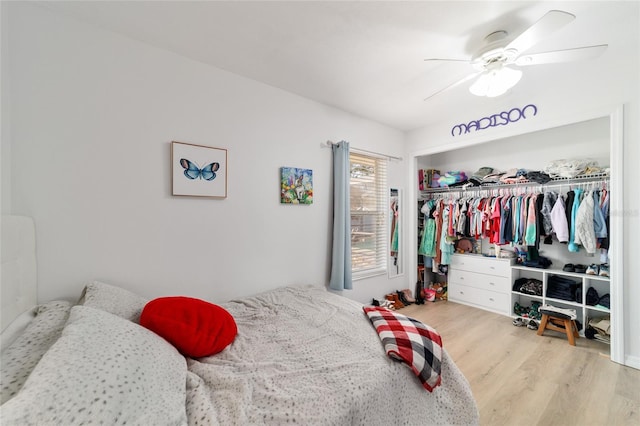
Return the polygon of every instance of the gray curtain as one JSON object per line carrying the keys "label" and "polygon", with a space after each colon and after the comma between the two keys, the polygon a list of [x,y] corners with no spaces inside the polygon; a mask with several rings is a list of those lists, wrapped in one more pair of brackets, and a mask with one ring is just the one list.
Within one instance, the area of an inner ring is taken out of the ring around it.
{"label": "gray curtain", "polygon": [[350,208],[350,177],[349,142],[343,141],[332,145],[334,198],[333,209],[333,240],[330,288],[336,290],[352,289],[351,252],[351,231]]}

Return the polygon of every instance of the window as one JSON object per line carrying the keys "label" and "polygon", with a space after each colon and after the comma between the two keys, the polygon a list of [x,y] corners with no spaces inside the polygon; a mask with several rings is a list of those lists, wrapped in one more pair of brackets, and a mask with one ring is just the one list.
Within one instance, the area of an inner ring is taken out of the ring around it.
{"label": "window", "polygon": [[351,152],[350,161],[351,246],[352,271],[356,277],[385,273],[387,265],[387,160]]}

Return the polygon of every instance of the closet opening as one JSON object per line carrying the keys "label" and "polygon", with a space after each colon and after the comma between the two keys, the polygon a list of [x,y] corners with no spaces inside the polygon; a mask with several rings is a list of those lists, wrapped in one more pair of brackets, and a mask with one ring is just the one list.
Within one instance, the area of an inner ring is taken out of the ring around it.
{"label": "closet opening", "polygon": [[[448,194],[479,194],[483,191],[509,191],[513,194],[536,191],[536,187],[515,185],[510,189],[502,188],[486,189],[482,187],[457,188],[456,192],[447,190],[421,191],[418,182],[418,172],[425,169],[443,173],[457,171],[470,176],[486,166],[497,171],[518,170],[545,170],[554,160],[573,159],[588,160],[604,172],[588,181],[551,182],[548,189],[562,194],[575,189],[598,192],[604,191],[612,196],[609,208],[612,212],[622,211],[622,106],[607,115],[603,114],[571,120],[532,132],[471,142],[466,146],[454,149],[438,146],[414,154],[410,163],[411,182],[416,196],[407,201],[409,211],[415,215],[408,220],[409,226],[419,234],[422,202],[440,192],[445,199]],[[540,240],[540,252],[553,262],[553,269],[562,270],[565,265],[606,264],[611,272],[610,277],[592,281],[581,281],[585,292],[590,286],[610,295],[610,310],[596,311],[596,314],[610,315],[611,331],[611,343],[602,350],[610,355],[613,362],[624,363],[623,283],[624,271],[622,261],[623,236],[622,219],[619,215],[610,214],[608,256],[607,262],[601,261],[600,253],[590,254],[583,248],[577,252],[570,251],[555,238],[547,245]],[[408,272],[414,282],[425,278],[418,276],[418,270],[425,270],[419,255],[420,239],[417,243],[408,245],[415,253],[407,252]],[[484,239],[479,239],[476,250],[481,254],[489,255],[493,245]],[[585,305],[583,298],[578,310],[591,313],[591,308]],[[512,278],[528,274],[514,268]]]}

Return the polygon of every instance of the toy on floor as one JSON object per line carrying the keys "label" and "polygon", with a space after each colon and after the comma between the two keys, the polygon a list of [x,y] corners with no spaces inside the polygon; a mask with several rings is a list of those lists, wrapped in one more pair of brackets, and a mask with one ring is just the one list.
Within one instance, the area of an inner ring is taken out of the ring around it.
{"label": "toy on floor", "polygon": [[435,300],[447,300],[447,287],[446,283],[441,283],[435,282],[437,283],[431,283],[430,287],[435,291]]}

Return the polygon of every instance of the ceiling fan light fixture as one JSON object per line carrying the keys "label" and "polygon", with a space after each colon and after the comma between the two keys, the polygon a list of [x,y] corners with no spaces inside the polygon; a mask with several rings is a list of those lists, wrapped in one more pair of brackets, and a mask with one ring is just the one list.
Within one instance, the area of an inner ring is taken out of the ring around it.
{"label": "ceiling fan light fixture", "polygon": [[503,66],[492,69],[486,71],[470,86],[469,91],[476,96],[496,97],[503,94],[518,83],[522,76],[522,71]]}

